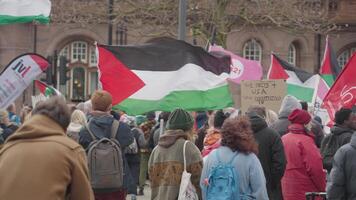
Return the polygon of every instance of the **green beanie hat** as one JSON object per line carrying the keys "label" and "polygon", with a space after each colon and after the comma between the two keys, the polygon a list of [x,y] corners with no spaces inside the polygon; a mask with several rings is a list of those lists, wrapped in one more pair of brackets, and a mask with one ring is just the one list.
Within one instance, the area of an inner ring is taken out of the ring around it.
{"label": "green beanie hat", "polygon": [[147,120],[145,116],[141,115],[137,115],[139,116],[136,116],[135,122],[136,120],[136,125],[139,126]]}
{"label": "green beanie hat", "polygon": [[193,127],[194,121],[194,120],[191,114],[184,110],[180,108],[178,108],[171,113],[168,119],[166,128],[169,130],[175,130],[180,129],[184,131],[188,131],[189,130]]}

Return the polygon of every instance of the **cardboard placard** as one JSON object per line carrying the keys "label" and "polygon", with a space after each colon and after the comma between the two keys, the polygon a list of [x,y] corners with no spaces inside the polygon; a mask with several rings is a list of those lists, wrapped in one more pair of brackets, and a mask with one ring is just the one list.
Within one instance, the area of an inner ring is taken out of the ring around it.
{"label": "cardboard placard", "polygon": [[286,84],[284,80],[246,80],[241,82],[241,109],[244,114],[250,106],[258,105],[263,106],[276,112],[277,114],[279,110],[282,102],[282,101],[286,94]]}

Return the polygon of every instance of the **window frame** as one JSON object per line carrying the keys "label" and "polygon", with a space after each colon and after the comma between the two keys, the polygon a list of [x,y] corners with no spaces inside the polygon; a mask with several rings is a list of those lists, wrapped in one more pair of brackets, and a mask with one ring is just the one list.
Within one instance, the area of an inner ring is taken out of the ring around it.
{"label": "window frame", "polygon": [[[255,39],[250,39],[244,43],[243,50],[243,57],[246,59],[257,61],[261,62],[262,60],[262,45]],[[256,48],[256,46],[258,51],[257,53]],[[255,53],[252,53],[253,52]]]}

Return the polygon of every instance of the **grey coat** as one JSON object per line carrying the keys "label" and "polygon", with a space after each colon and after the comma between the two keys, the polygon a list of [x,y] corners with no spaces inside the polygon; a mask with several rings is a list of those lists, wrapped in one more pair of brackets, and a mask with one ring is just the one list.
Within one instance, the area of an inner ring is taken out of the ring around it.
{"label": "grey coat", "polygon": [[356,134],[353,134],[352,138],[350,143],[343,146],[337,151],[334,157],[333,167],[331,171],[330,179],[330,183],[327,188],[327,194],[328,200],[352,200],[356,199],[356,140]]}

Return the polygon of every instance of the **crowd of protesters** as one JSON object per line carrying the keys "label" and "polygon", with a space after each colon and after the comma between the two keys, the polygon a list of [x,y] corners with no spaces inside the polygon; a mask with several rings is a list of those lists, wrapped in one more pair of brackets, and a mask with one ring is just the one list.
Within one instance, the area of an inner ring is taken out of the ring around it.
{"label": "crowd of protesters", "polygon": [[[170,112],[162,112],[158,115],[154,112],[136,116],[130,116],[121,111],[113,111],[111,95],[105,91],[96,91],[87,102],[80,103],[75,106],[68,106],[64,97],[52,97],[45,101],[37,103],[35,107],[25,106],[17,113],[14,103],[5,110],[0,110],[0,199],[9,200],[46,200],[51,199],[92,200],[125,200],[129,194],[132,200],[145,193],[148,185],[151,190],[151,200],[168,200],[185,199],[189,193],[190,199],[210,199],[304,200],[309,192],[325,193],[328,200],[356,199],[356,135],[356,114],[352,109],[342,108],[336,112],[334,125],[329,133],[325,133],[321,118],[310,113],[305,102],[300,102],[292,96],[285,96],[278,114],[262,106],[250,106],[245,113],[235,109],[226,109],[214,111],[191,112],[178,108]],[[187,179],[186,173],[190,174]]]}

